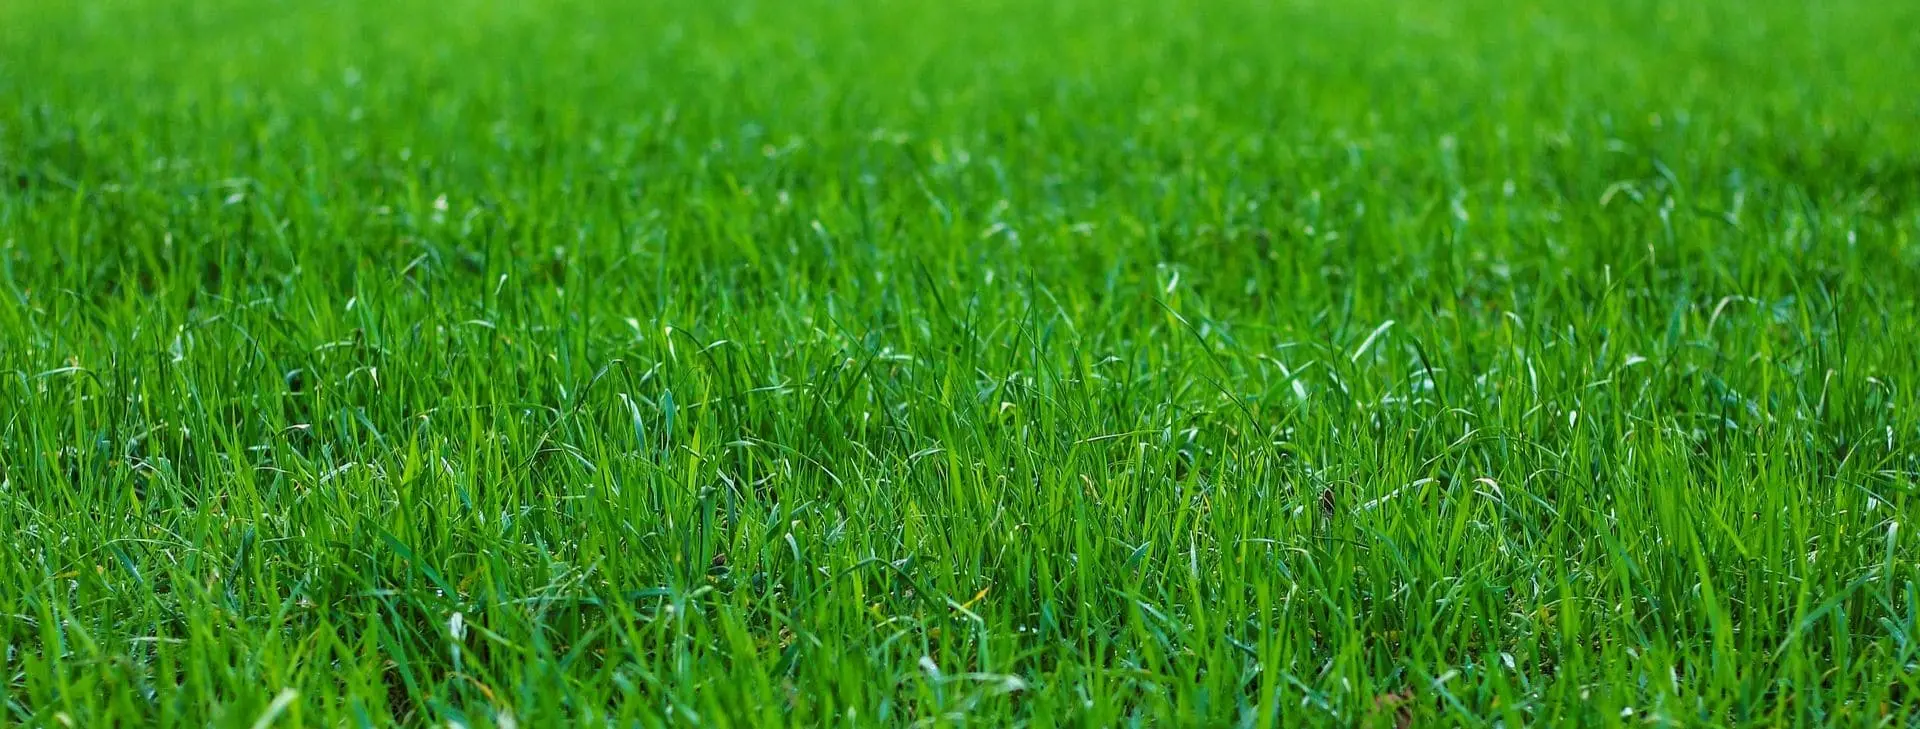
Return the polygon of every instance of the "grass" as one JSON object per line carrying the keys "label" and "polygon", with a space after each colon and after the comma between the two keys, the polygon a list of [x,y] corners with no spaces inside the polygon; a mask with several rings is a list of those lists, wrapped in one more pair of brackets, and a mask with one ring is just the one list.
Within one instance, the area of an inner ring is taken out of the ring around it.
{"label": "grass", "polygon": [[1322,0],[764,1],[568,0],[16,0],[0,4],[0,454],[0,724],[42,726],[956,726],[1909,725],[1920,720],[1920,493],[1920,4],[1866,0],[1651,2]]}

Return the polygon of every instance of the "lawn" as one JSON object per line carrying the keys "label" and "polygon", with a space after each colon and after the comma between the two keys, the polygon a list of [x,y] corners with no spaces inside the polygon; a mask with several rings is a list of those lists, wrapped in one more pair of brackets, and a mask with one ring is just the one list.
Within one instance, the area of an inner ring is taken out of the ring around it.
{"label": "lawn", "polygon": [[0,3],[0,703],[0,726],[306,726],[1902,726],[1920,722],[1920,140],[1920,3],[1891,0],[957,0],[6,0]]}

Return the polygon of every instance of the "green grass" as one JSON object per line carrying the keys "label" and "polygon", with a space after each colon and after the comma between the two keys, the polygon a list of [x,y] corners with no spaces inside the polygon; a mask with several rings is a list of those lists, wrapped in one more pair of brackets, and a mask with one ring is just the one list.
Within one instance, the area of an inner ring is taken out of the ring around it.
{"label": "green grass", "polygon": [[1920,3],[1884,1],[963,0],[538,0],[13,0],[0,3],[0,532],[0,723],[45,726],[1118,726],[1912,725],[1920,712],[1920,82]]}

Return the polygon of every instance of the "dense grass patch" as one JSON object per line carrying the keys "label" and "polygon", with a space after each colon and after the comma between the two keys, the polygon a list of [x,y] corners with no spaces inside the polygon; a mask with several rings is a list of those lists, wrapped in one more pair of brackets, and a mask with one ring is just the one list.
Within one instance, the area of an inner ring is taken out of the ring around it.
{"label": "dense grass patch", "polygon": [[36,725],[1159,725],[1894,724],[1916,721],[1920,667],[1920,389],[1920,4],[1897,2],[1094,1],[18,0],[0,3],[0,531],[0,722]]}

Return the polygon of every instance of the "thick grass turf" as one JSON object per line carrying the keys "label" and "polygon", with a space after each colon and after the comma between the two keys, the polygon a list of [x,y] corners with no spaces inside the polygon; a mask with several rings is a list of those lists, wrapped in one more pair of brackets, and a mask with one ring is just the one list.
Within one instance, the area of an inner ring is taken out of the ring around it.
{"label": "thick grass turf", "polygon": [[1880,0],[1655,2],[1010,0],[608,0],[10,0],[0,17],[0,723],[57,726],[1239,725],[1902,725],[1920,702],[1920,493],[1920,4]]}

